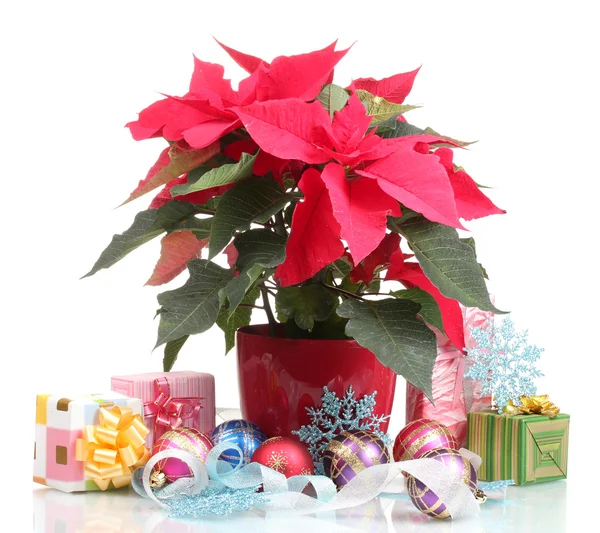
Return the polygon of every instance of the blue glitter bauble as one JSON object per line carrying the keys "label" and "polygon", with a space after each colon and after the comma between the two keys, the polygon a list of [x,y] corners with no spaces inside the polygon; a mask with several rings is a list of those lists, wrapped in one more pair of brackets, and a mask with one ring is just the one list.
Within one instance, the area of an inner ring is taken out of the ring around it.
{"label": "blue glitter bauble", "polygon": [[[240,419],[224,422],[216,427],[211,434],[211,439],[215,445],[222,443],[232,443],[237,445],[243,452],[243,465],[250,463],[252,456],[256,450],[267,438],[263,431],[254,423]],[[224,451],[220,458],[234,466],[238,464],[240,460],[238,452],[233,449]]]}

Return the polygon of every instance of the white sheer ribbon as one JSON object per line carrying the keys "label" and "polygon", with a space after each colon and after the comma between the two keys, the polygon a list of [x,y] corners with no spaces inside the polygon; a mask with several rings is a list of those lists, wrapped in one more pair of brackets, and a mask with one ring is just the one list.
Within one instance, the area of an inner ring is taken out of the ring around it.
{"label": "white sheer ribbon", "polygon": [[[420,459],[373,466],[362,471],[338,492],[333,482],[325,476],[295,476],[288,479],[280,473],[257,463],[234,467],[217,458],[227,449],[236,449],[242,455],[241,450],[232,444],[223,443],[214,447],[209,453],[205,464],[187,452],[180,450],[165,450],[154,456],[144,468],[137,470],[133,480],[133,487],[139,494],[150,498],[163,506],[165,500],[200,493],[208,486],[238,489],[263,486],[265,501],[260,507],[271,513],[302,514],[331,511],[362,505],[383,493],[399,493],[405,490],[403,471],[413,475],[433,491],[446,506],[454,519],[479,513],[479,506],[472,492],[455,472],[442,463],[433,459]],[[195,478],[184,478],[156,492],[150,487],[150,477],[155,466],[159,461],[171,457],[179,459],[188,464]],[[475,454],[462,448],[461,453],[477,468],[482,460]],[[302,492],[311,484],[315,496],[310,496]]]}

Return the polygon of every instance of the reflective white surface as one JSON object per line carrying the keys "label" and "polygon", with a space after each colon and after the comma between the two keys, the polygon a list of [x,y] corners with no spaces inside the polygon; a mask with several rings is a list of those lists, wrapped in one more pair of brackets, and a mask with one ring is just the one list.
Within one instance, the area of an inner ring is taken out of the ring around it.
{"label": "reflective white surface", "polygon": [[482,505],[479,516],[467,520],[443,521],[431,519],[417,511],[406,497],[398,500],[378,499],[362,506],[321,516],[287,517],[267,516],[259,512],[247,512],[229,516],[190,520],[169,518],[151,502],[140,498],[128,490],[69,494],[46,488],[37,488],[33,491],[34,533],[221,533],[242,531],[246,533],[259,532],[287,533],[346,532],[353,531],[375,533],[418,531],[497,533],[508,531],[558,533],[574,530],[567,527],[567,481],[559,481],[525,487],[510,487],[503,502],[489,501]]}

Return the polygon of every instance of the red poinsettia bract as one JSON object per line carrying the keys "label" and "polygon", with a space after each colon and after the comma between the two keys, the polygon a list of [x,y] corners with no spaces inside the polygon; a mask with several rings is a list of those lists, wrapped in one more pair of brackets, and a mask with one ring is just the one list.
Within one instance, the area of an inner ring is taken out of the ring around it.
{"label": "red poinsettia bract", "polygon": [[[275,278],[282,287],[303,283],[344,255],[352,261],[351,281],[370,284],[377,270],[388,268],[386,279],[399,281],[408,287],[418,287],[432,295],[440,308],[445,332],[460,350],[464,347],[461,310],[457,302],[444,296],[422,271],[418,263],[408,262],[400,249],[400,236],[387,233],[388,216],[402,216],[402,206],[423,215],[429,221],[464,230],[461,220],[470,220],[504,212],[493,204],[468,174],[453,164],[454,142],[436,135],[416,134],[387,138],[377,135],[377,125],[358,94],[366,91],[387,105],[402,104],[412,87],[419,69],[380,80],[359,77],[350,84],[345,104],[332,113],[317,97],[324,86],[332,81],[335,66],[349,50],[335,51],[335,43],[315,52],[288,57],[277,57],[270,63],[218,43],[249,74],[235,91],[220,65],[194,59],[194,70],[188,92],[182,96],[167,96],[143,110],[138,119],[127,125],[136,140],[162,136],[172,143],[127,200],[134,199],[158,187],[165,186],[152,202],[150,208],[158,208],[174,199],[200,204],[221,195],[236,184],[231,183],[180,196],[172,195],[173,186],[187,183],[187,173],[219,154],[239,162],[243,153],[255,155],[252,172],[256,176],[272,176],[285,187],[284,176],[291,176],[302,195],[294,210],[284,261],[276,268]],[[151,281],[158,283],[169,280],[183,269],[183,262],[198,254],[205,242],[197,243],[187,234],[168,238],[163,244],[164,253],[181,239],[187,245],[179,263],[162,258]]]}

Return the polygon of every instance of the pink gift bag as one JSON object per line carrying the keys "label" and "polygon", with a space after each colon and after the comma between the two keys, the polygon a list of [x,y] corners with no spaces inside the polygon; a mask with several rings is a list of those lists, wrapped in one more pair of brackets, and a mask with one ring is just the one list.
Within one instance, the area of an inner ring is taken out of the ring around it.
{"label": "pink gift bag", "polygon": [[[422,391],[407,382],[406,395],[406,423],[423,418],[435,420],[447,426],[453,433],[461,446],[465,446],[467,430],[467,412],[490,409],[492,399],[488,396],[481,398],[481,383],[464,377],[466,359],[466,355],[454,347],[452,343],[441,334],[437,334],[438,346],[438,353],[433,372],[433,398],[435,405],[430,402]],[[472,348],[475,344],[471,334],[470,326],[482,328],[493,314],[474,308],[463,309],[465,332],[465,342],[466,348]]]}
{"label": "pink gift bag", "polygon": [[143,404],[144,420],[150,431],[145,444],[151,449],[158,438],[165,432],[178,427],[184,427],[195,428],[209,435],[215,427],[215,383],[214,376],[210,374],[187,371],[136,374],[124,376],[112,376],[111,381],[112,390],[128,396],[141,399]]}

